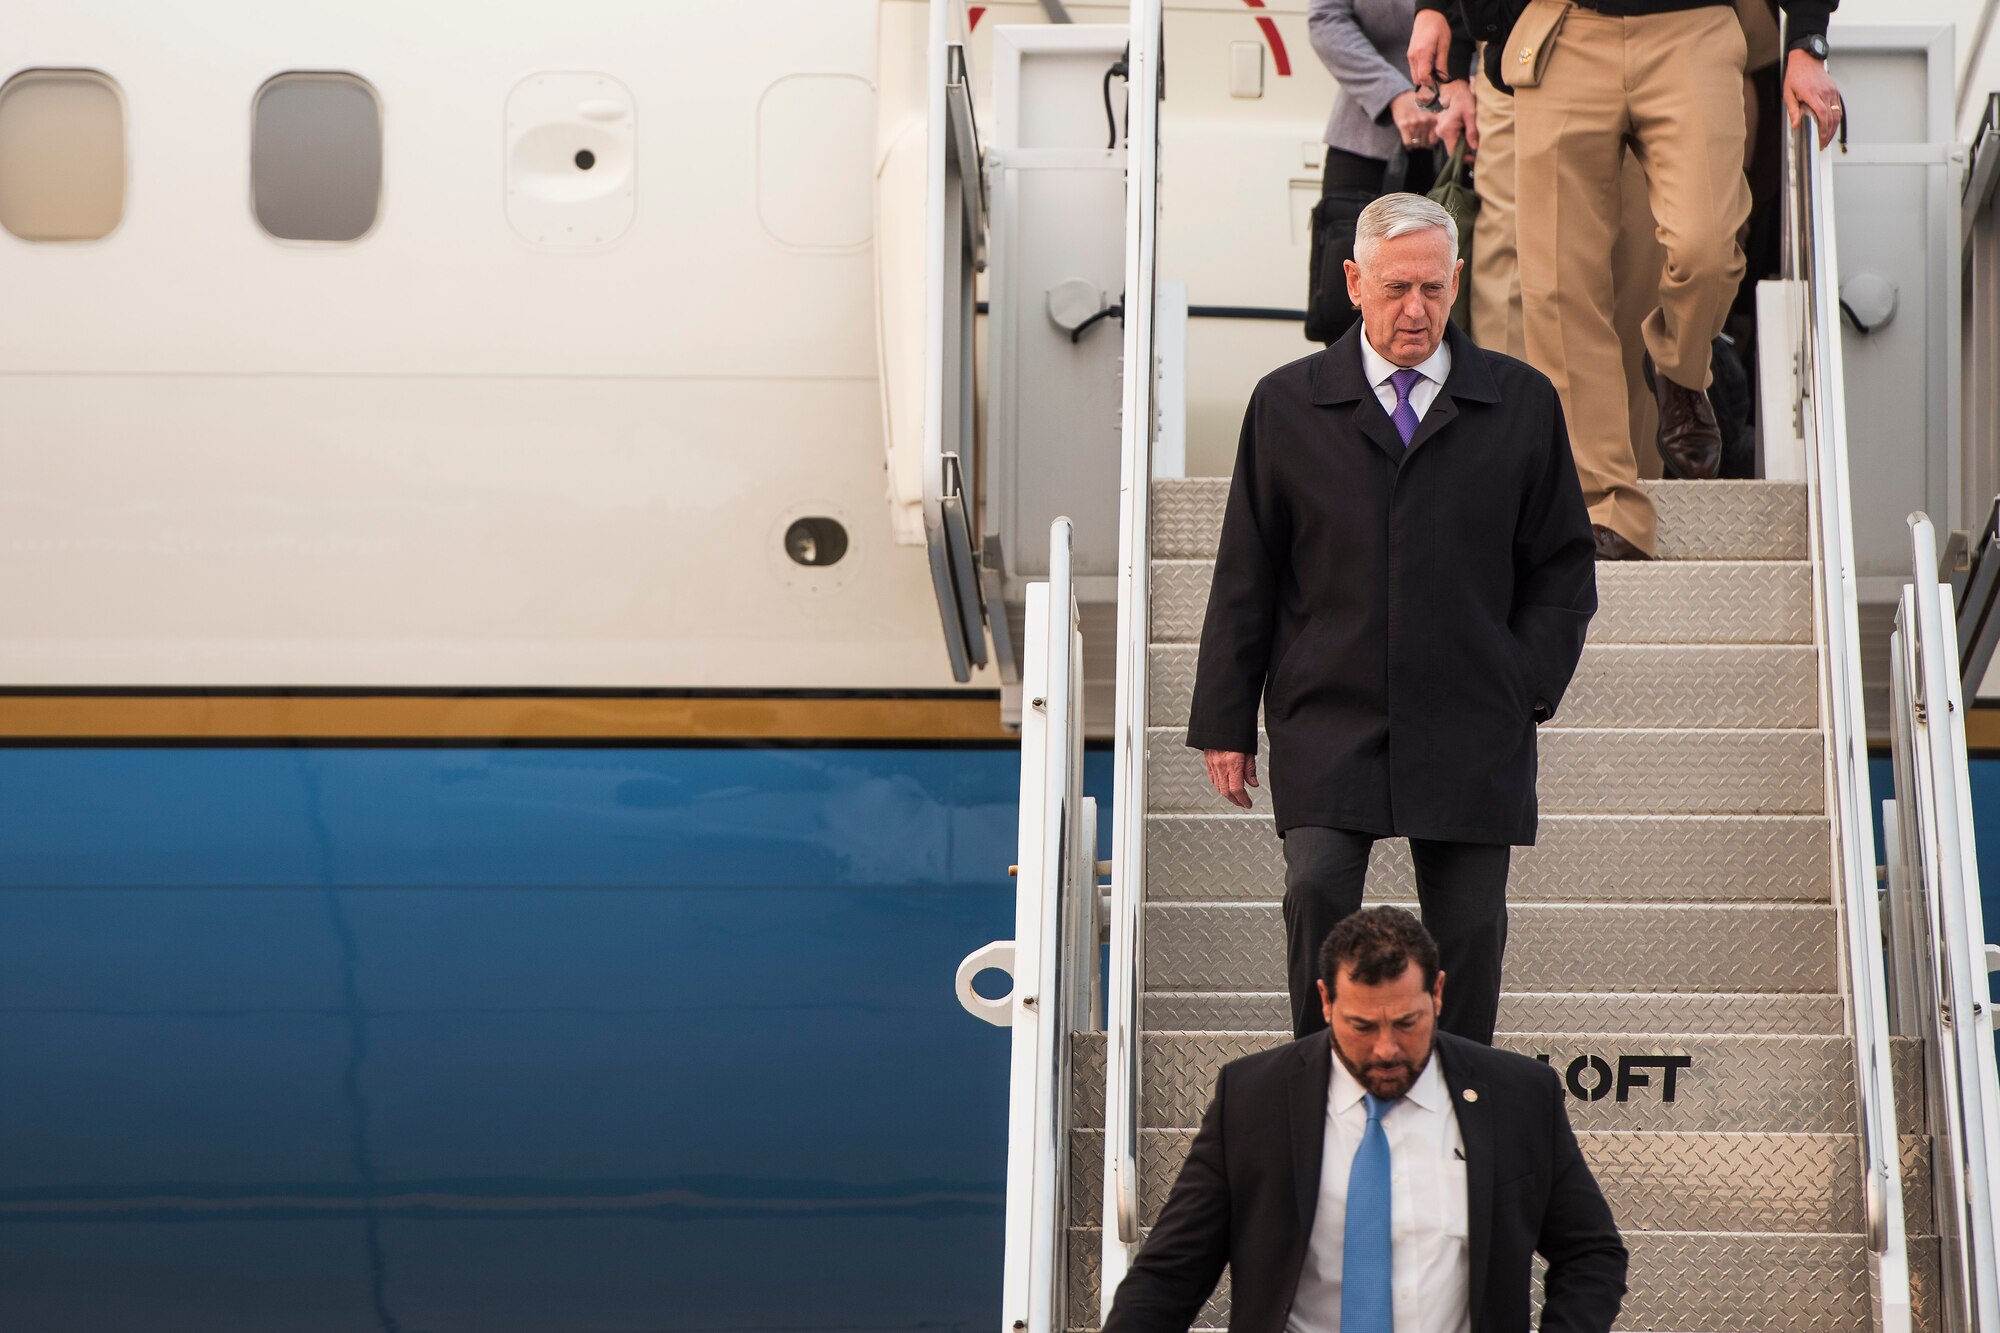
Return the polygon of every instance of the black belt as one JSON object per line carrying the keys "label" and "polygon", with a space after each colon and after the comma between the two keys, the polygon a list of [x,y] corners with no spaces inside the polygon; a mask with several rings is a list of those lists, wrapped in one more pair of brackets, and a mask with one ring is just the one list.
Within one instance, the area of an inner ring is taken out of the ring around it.
{"label": "black belt", "polygon": [[1606,17],[1623,18],[1643,17],[1727,5],[1732,0],[1569,0],[1575,7],[1592,11]]}

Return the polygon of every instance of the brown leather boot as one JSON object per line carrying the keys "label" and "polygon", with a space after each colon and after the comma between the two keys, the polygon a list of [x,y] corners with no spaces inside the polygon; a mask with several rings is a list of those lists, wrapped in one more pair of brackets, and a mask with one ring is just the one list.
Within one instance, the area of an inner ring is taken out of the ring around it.
{"label": "brown leather boot", "polygon": [[1686,388],[1657,373],[1649,351],[1642,362],[1647,386],[1654,391],[1659,410],[1657,445],[1665,471],[1671,477],[1682,479],[1713,479],[1719,474],[1723,441],[1712,406],[1704,390]]}
{"label": "brown leather boot", "polygon": [[1604,525],[1592,524],[1595,547],[1595,555],[1597,560],[1649,560],[1653,558],[1616,531]]}

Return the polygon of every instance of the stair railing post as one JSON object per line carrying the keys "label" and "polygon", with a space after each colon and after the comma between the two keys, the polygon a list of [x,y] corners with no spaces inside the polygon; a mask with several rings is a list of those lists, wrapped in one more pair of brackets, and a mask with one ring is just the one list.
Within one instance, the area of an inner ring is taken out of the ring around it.
{"label": "stair railing post", "polygon": [[1068,1143],[1071,1126],[1071,1032],[1084,1021],[1095,960],[1095,805],[1082,797],[1082,651],[1072,569],[1071,520],[1059,517],[1051,526],[1050,579],[1026,588],[1015,939],[1011,942],[1014,984],[1008,1016],[1012,1030],[1001,1333],[1061,1333],[1066,1324]]}
{"label": "stair railing post", "polygon": [[1945,1329],[1988,1332],[2000,1321],[2000,1225],[1996,1225],[1995,1171],[2000,1164],[2000,1086],[1996,1086],[1993,1007],[1973,836],[1957,634],[1947,586],[1939,581],[1935,531],[1926,515],[1910,516],[1914,582],[1904,590],[1896,639],[1898,676],[1898,771],[1910,775],[1898,799],[1913,810],[1912,886],[1923,934],[1920,967],[1930,984],[1924,1029],[1941,1265]]}

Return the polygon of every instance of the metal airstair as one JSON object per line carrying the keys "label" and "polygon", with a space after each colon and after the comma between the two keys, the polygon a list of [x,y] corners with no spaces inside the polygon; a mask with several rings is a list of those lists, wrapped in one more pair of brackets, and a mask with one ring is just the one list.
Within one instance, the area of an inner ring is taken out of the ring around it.
{"label": "metal airstair", "polygon": [[[1662,560],[1600,567],[1602,608],[1562,714],[1541,732],[1542,839],[1515,857],[1499,1045],[1550,1060],[1569,1084],[1571,1117],[1632,1249],[1631,1293],[1620,1325],[1634,1330],[1827,1330],[1872,1327],[1860,1155],[1855,1150],[1854,1044],[1845,1033],[1840,910],[1835,906],[1805,487],[1780,483],[1657,483]],[[1267,810],[1223,813],[1182,741],[1197,637],[1227,482],[1194,480],[1155,486],[1139,1162],[1141,1225],[1151,1224],[1187,1148],[1222,1062],[1289,1038],[1279,906],[1284,868]],[[1100,1216],[1103,1037],[1077,1034],[1072,1219]],[[1096,1325],[1099,1231],[1072,1228],[1070,1327]],[[1400,843],[1382,842],[1371,870],[1371,900],[1415,906],[1408,856]],[[1929,1171],[1921,1139],[1906,1138],[1899,1157],[1906,1190]],[[1913,1048],[1896,1061],[1898,1103],[1921,1102]],[[1202,1326],[1226,1323],[1220,1296]]]}
{"label": "metal airstair", "polygon": [[[1656,483],[1661,560],[1599,566],[1601,608],[1561,714],[1540,732],[1541,841],[1515,855],[1498,1045],[1549,1061],[1567,1083],[1572,1122],[1632,1250],[1630,1289],[1617,1327],[1637,1333],[1827,1333],[1998,1328],[1991,1169],[1997,1169],[1991,1030],[1968,827],[1947,817],[1963,803],[1963,738],[1935,719],[1956,644],[1933,624],[1905,672],[1931,672],[1931,711],[1911,685],[1898,766],[1933,775],[1928,800],[1891,805],[1891,967],[1873,847],[1846,458],[1827,164],[1800,136],[1791,143],[1787,299],[1803,481]],[[1084,803],[1033,781],[1067,742],[1024,733],[1022,926],[1038,964],[988,1016],[1017,1023],[1009,1210],[1007,1333],[1091,1329],[1167,1194],[1224,1062],[1290,1039],[1284,985],[1281,852],[1266,807],[1239,813],[1215,797],[1182,737],[1227,480],[1152,481],[1148,464],[1149,376],[1128,375],[1111,895],[1099,898],[1094,849],[1072,840]],[[1144,291],[1151,263],[1149,138],[1143,99],[1133,99],[1128,291]],[[1407,849],[1389,841],[1376,848],[1369,900],[1415,906]],[[1157,4],[1139,0],[1134,11],[1133,86],[1146,87],[1157,48]],[[1027,656],[1047,673],[1077,657],[1059,638],[1075,616],[1050,615]],[[1128,306],[1127,366],[1150,364],[1143,308]],[[1111,943],[1103,1012],[1076,975],[1094,971],[1100,937]],[[1227,1277],[1195,1327],[1227,1325]],[[1938,591],[1919,554],[1918,587]]]}

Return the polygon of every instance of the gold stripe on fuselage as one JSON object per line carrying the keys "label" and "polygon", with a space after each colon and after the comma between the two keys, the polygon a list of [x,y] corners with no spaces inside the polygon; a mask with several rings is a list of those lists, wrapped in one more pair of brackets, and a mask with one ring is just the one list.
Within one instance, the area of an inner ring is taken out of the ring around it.
{"label": "gold stripe on fuselage", "polygon": [[701,697],[365,694],[50,694],[0,696],[0,743],[219,741],[625,741],[1005,742],[1018,738],[1001,726],[999,702],[989,693],[939,697],[816,698],[778,695]]}

